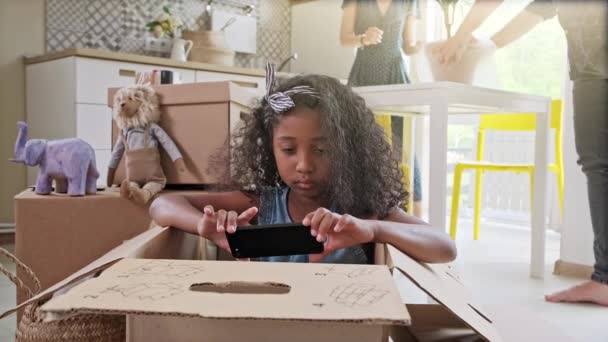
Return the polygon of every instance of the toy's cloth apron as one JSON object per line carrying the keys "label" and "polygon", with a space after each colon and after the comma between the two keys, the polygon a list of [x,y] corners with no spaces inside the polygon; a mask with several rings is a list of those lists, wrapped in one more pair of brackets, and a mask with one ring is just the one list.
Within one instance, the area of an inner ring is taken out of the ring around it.
{"label": "toy's cloth apron", "polygon": [[[128,181],[137,183],[141,186],[145,185],[146,183],[153,182],[161,184],[163,188],[166,183],[166,178],[161,165],[159,149],[156,147],[148,147],[149,127],[146,125],[144,135],[144,148],[138,149],[130,150],[127,143],[125,143],[125,154],[126,158],[125,163],[126,169],[126,173]],[[126,135],[123,130],[123,141],[127,142]]]}

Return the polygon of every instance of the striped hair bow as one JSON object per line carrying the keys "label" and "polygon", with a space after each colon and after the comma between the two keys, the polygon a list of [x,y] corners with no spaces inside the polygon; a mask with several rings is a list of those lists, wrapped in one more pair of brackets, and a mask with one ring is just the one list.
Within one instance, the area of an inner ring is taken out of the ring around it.
{"label": "striped hair bow", "polygon": [[266,69],[266,93],[265,98],[274,112],[278,114],[283,113],[295,107],[295,104],[289,95],[298,94],[307,94],[317,97],[321,96],[312,87],[304,85],[291,88],[283,92],[272,92],[275,82],[275,76],[274,65],[268,62]]}

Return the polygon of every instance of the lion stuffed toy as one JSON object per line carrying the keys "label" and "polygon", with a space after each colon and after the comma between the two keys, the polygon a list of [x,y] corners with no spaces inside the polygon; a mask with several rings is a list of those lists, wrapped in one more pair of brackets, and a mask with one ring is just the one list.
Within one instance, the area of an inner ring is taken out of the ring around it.
{"label": "lion stuffed toy", "polygon": [[120,196],[132,199],[137,203],[144,205],[149,202],[152,197],[163,189],[166,183],[166,178],[161,165],[159,146],[163,147],[180,172],[185,172],[185,165],[182,155],[171,138],[167,134],[157,123],[160,119],[160,114],[158,97],[153,88],[146,85],[133,85],[119,90],[114,96],[113,109],[113,117],[120,131],[112,153],[107,176],[107,186],[112,186],[117,166],[126,151],[126,178],[120,185]]}

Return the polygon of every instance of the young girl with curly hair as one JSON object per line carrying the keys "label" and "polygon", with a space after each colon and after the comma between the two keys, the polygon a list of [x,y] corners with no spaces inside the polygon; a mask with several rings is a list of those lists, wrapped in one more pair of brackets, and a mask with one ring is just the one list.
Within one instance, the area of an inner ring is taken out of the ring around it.
{"label": "young girl with curly hair", "polygon": [[234,234],[237,226],[248,225],[257,216],[257,224],[302,222],[319,241],[326,241],[323,254],[282,256],[257,259],[267,261],[351,263],[373,263],[373,243],[388,243],[419,261],[435,263],[452,261],[456,255],[455,244],[444,231],[406,213],[402,208],[408,196],[401,181],[402,175],[381,127],[375,123],[374,116],[361,97],[335,79],[319,75],[301,75],[286,80],[275,88],[274,69],[270,64],[267,68],[267,93],[250,115],[245,118],[233,136],[230,152],[231,163],[230,184],[234,190],[192,195],[163,194],[153,202],[150,209],[151,217],[161,226],[171,226],[205,237],[229,252],[225,232]]}

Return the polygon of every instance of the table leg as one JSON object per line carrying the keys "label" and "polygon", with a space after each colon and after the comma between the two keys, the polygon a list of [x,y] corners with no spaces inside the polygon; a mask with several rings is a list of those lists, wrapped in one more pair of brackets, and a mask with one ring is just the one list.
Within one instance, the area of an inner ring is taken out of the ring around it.
{"label": "table leg", "polygon": [[533,196],[531,226],[531,256],[530,273],[531,277],[540,278],[544,278],[545,261],[545,246],[546,232],[545,224],[547,197],[548,163],[548,158],[550,122],[551,103],[548,101],[545,113],[537,113],[536,120],[535,151],[535,163]]}
{"label": "table leg", "polygon": [[447,146],[448,110],[448,105],[446,101],[439,100],[430,105],[429,162],[429,223],[433,226],[440,227],[445,230],[446,228],[446,210]]}

